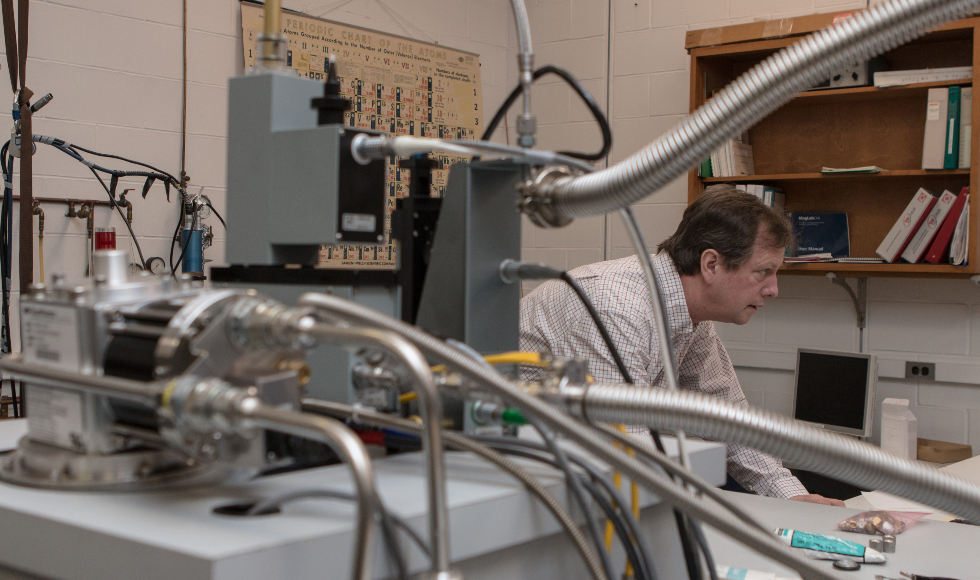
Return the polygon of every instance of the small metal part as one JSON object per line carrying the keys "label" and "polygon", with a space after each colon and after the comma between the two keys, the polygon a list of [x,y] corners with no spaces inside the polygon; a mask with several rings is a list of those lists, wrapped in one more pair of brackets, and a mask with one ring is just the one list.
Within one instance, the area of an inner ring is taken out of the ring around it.
{"label": "small metal part", "polygon": [[883,553],[895,553],[896,549],[896,539],[894,535],[886,535],[882,537],[883,545]]}
{"label": "small metal part", "polygon": [[860,569],[861,567],[860,563],[848,558],[843,558],[834,561],[833,565],[835,569],[846,571],[855,571]]}
{"label": "small metal part", "polygon": [[883,541],[881,537],[876,537],[869,540],[869,548],[876,550],[883,553]]}

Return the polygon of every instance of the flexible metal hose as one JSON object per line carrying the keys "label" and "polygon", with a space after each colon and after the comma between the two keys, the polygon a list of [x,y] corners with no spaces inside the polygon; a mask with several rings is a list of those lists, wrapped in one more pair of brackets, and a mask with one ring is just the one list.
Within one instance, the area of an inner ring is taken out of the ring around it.
{"label": "flexible metal hose", "polygon": [[[537,496],[570,536],[590,572],[595,580],[608,580],[598,556],[578,526],[556,498],[534,477],[522,467],[495,450],[455,432],[443,430],[442,437],[447,446],[470,452],[493,464],[512,476],[525,486],[530,492]],[[309,398],[302,400],[302,411],[347,418],[356,415],[358,421],[366,424],[393,428],[401,431],[421,433],[424,427],[413,421],[397,418],[389,415],[357,409],[349,405]]]}
{"label": "flexible metal hose", "polygon": [[561,220],[601,214],[627,206],[653,193],[698,164],[725,141],[746,130],[790,100],[795,94],[816,84],[844,64],[880,54],[909,41],[942,24],[959,18],[980,7],[980,0],[891,0],[866,10],[859,11],[836,25],[817,32],[773,55],[744,74],[679,124],[637,153],[612,167],[592,174],[558,179],[552,185],[543,187],[539,193],[550,199],[554,214]]}
{"label": "flexible metal hose", "polygon": [[628,385],[592,384],[586,388],[584,398],[574,397],[573,409],[578,408],[589,420],[650,426],[665,429],[681,428],[711,438],[744,445],[790,461],[801,468],[819,472],[861,487],[882,490],[930,505],[980,524],[980,487],[921,464],[886,453],[869,444],[822,430],[782,416],[699,393]]}
{"label": "flexible metal hose", "polygon": [[300,297],[298,304],[311,307],[361,323],[397,332],[415,344],[425,353],[444,362],[453,369],[482,384],[490,391],[501,396],[526,414],[535,414],[551,427],[579,445],[585,450],[646,487],[665,501],[764,555],[799,571],[805,578],[843,580],[843,576],[796,554],[770,534],[744,524],[732,515],[718,510],[716,505],[696,496],[657,470],[611,445],[603,435],[591,427],[576,420],[547,403],[523,392],[507,378],[475,361],[469,356],[416,327],[385,315],[359,304],[326,294],[306,293]]}

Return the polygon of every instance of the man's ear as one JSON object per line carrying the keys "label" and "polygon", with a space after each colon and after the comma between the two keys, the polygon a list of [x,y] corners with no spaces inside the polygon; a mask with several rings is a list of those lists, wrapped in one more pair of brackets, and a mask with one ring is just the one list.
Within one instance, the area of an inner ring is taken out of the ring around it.
{"label": "man's ear", "polygon": [[701,255],[701,275],[708,284],[712,283],[715,277],[720,274],[720,271],[723,267],[723,259],[719,253],[713,249],[706,249]]}

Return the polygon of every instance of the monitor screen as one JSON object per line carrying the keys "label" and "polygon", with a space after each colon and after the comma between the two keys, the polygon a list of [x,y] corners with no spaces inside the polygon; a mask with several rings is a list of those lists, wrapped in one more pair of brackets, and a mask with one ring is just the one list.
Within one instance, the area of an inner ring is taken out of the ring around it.
{"label": "monitor screen", "polygon": [[822,425],[826,429],[852,435],[867,437],[871,434],[875,387],[877,375],[875,356],[866,354],[799,349],[797,359],[794,419]]}

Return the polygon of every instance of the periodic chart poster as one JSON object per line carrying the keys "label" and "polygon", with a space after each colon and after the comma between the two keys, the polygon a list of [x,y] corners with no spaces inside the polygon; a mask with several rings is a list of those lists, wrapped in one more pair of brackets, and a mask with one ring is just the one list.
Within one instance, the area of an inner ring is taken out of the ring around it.
{"label": "periodic chart poster", "polygon": [[[352,127],[379,130],[389,134],[444,138],[473,139],[483,133],[483,118],[479,55],[433,44],[330,21],[284,10],[281,17],[282,33],[287,37],[287,66],[302,76],[324,81],[330,54],[335,54],[344,95],[352,101],[352,110],[345,115],[345,123]],[[339,268],[393,268],[396,264],[396,248],[392,245],[390,214],[397,198],[408,196],[409,171],[398,168],[396,157],[387,161],[387,207],[384,245],[330,245],[321,247],[320,266]],[[264,28],[264,6],[245,1],[241,3],[245,68],[253,66],[257,38]],[[439,198],[444,194],[450,166],[460,158],[441,155],[439,168],[433,171],[432,195]]]}

